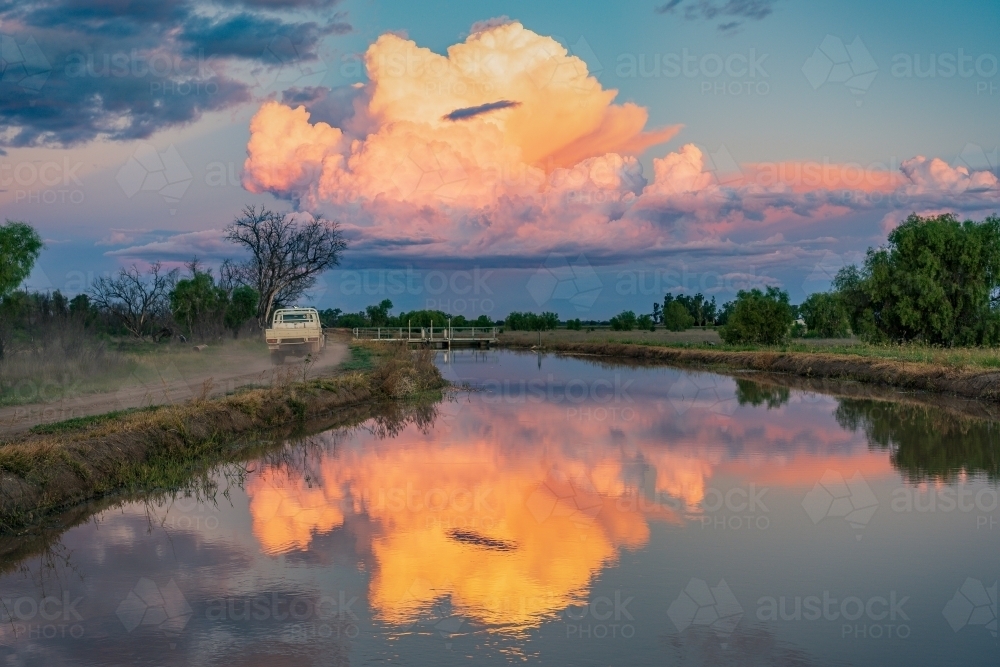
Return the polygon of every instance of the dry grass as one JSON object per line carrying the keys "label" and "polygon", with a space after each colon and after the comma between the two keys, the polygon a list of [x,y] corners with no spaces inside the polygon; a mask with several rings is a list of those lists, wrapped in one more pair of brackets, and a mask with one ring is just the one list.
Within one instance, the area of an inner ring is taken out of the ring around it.
{"label": "dry grass", "polygon": [[81,325],[68,320],[62,328],[48,327],[33,339],[18,342],[10,346],[5,357],[0,360],[0,406],[54,401],[85,388],[89,391],[105,391],[119,384],[135,372],[139,364],[135,357],[120,353],[107,343],[89,335]]}
{"label": "dry grass", "polygon": [[150,491],[175,487],[191,477],[192,472],[236,455],[250,443],[259,442],[263,434],[287,434],[302,429],[307,422],[346,408],[361,407],[368,411],[378,405],[442,388],[445,383],[427,353],[412,354],[395,348],[372,348],[375,364],[369,372],[355,371],[303,380],[300,369],[292,369],[270,387],[244,390],[217,400],[196,399],[190,403],[128,412],[111,419],[92,418],[0,443],[0,533],[31,524],[46,515],[84,501],[114,493]]}
{"label": "dry grass", "polygon": [[159,384],[165,371],[180,378],[244,368],[249,362],[260,360],[267,364],[267,347],[259,337],[238,340],[226,339],[213,343],[206,352],[195,351],[189,343],[156,343],[127,339],[105,340],[94,336],[76,322],[70,320],[40,330],[34,339],[19,341],[11,345],[5,358],[0,360],[0,406],[50,403],[95,393],[114,391],[128,385]]}

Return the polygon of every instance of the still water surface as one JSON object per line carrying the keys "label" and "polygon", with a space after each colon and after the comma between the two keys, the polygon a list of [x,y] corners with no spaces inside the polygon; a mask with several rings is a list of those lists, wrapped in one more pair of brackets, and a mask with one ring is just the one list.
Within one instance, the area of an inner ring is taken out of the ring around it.
{"label": "still water surface", "polygon": [[835,397],[754,381],[666,368],[631,368],[550,356],[468,351],[438,358],[447,378],[474,388],[400,423],[372,421],[357,429],[313,435],[250,465],[239,484],[220,470],[215,501],[184,495],[109,509],[62,534],[47,550],[3,563],[0,652],[4,665],[425,665],[534,663],[556,665],[889,665],[998,664],[997,580],[1000,575],[1000,511],[997,507],[998,446],[995,424],[909,401],[894,403]]}

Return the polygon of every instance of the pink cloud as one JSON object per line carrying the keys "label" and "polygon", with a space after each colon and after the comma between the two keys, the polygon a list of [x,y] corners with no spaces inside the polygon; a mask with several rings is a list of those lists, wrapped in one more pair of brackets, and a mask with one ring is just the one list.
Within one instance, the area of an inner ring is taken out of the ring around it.
{"label": "pink cloud", "polygon": [[905,161],[898,173],[883,166],[808,162],[750,163],[727,174],[692,143],[653,159],[653,178],[649,182],[636,156],[675,135],[679,125],[646,131],[647,111],[633,103],[615,104],[616,91],[604,89],[579,60],[553,39],[525,29],[520,23],[503,20],[480,25],[467,39],[439,55],[397,34],[382,34],[365,52],[368,81],[352,101],[355,115],[338,126],[312,121],[309,110],[268,101],[252,119],[243,184],[252,192],[269,192],[341,221],[358,248],[412,256],[524,255],[571,249],[596,254],[658,252],[744,233],[778,234],[859,213],[901,218],[914,209],[954,209],[969,213],[994,212],[1000,200],[996,176],[920,157]]}

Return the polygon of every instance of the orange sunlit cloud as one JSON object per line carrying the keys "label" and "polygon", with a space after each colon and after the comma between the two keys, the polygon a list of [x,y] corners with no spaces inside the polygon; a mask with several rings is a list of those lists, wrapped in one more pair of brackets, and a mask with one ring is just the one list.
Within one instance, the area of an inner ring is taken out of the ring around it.
{"label": "orange sunlit cloud", "polygon": [[[515,254],[534,253],[571,245],[591,252],[663,249],[685,243],[721,238],[748,226],[801,225],[875,208],[887,210],[958,206],[964,210],[993,208],[1000,198],[996,176],[987,171],[974,172],[920,156],[902,162],[898,168],[825,161],[736,164],[729,155],[708,155],[691,143],[653,159],[653,178],[648,180],[637,157],[676,136],[680,125],[647,129],[648,110],[631,102],[616,103],[617,90],[605,89],[581,60],[552,38],[535,33],[516,22],[500,22],[480,28],[441,55],[395,34],[383,34],[369,46],[363,60],[369,81],[357,88],[348,117],[338,127],[313,119],[306,107],[266,102],[252,119],[243,183],[251,192],[268,192],[298,201],[301,207],[341,217],[346,230],[361,242],[407,254],[436,253]],[[845,191],[876,196],[845,197]]]}

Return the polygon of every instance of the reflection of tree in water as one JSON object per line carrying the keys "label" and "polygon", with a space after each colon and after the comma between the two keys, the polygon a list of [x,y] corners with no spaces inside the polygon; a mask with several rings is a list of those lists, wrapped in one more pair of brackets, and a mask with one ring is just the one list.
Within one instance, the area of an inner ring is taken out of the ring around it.
{"label": "reflection of tree in water", "polygon": [[984,474],[993,482],[1000,478],[1000,428],[990,421],[961,416],[928,406],[883,402],[860,399],[839,399],[839,405],[834,415],[841,426],[854,431],[863,430],[871,445],[890,451],[892,463],[908,481],[919,482],[927,480],[954,481],[959,473]]}
{"label": "reflection of tree in water", "polygon": [[736,379],[736,398],[740,405],[749,405],[756,407],[766,404],[768,410],[777,408],[789,401],[790,397],[790,388],[783,386],[759,383],[745,379]]}

